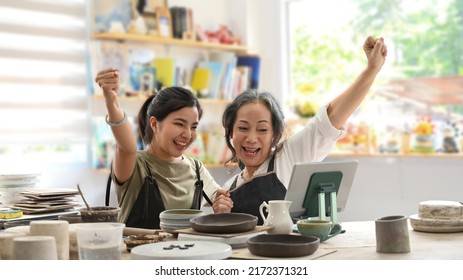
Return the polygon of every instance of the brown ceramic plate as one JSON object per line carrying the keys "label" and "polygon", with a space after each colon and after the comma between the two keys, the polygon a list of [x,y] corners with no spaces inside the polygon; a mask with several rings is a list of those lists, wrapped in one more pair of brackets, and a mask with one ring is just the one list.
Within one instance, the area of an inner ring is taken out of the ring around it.
{"label": "brown ceramic plate", "polygon": [[268,234],[263,234],[250,238],[247,242],[248,248],[251,253],[258,256],[271,257],[299,257],[313,254],[318,249],[320,241],[318,237],[310,236],[289,235],[283,234],[270,235]]}
{"label": "brown ceramic plate", "polygon": [[211,214],[192,218],[190,221],[192,228],[196,231],[206,233],[237,233],[249,231],[255,228],[259,219],[256,216],[248,214],[240,213],[223,213],[221,214]]}

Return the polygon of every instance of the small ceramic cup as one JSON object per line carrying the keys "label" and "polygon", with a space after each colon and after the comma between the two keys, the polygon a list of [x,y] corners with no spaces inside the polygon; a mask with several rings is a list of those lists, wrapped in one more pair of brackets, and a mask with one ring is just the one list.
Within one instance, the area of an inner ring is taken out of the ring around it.
{"label": "small ceramic cup", "polygon": [[406,253],[410,252],[409,230],[408,227],[408,219],[406,216],[398,215],[396,216],[388,216],[380,218],[375,220],[376,240],[376,251],[382,253]]}
{"label": "small ceramic cup", "polygon": [[51,236],[22,236],[13,238],[13,247],[12,260],[58,260],[55,237]]}
{"label": "small ceramic cup", "polygon": [[312,219],[305,219],[301,220],[298,220],[296,224],[300,234],[306,236],[315,236],[319,238],[321,242],[325,241],[337,235],[341,232],[342,228],[340,224],[333,224],[330,220]]}
{"label": "small ceramic cup", "polygon": [[10,260],[12,257],[13,238],[21,236],[26,236],[26,232],[0,232],[0,259],[5,260]]}
{"label": "small ceramic cup", "polygon": [[30,236],[51,236],[55,237],[58,257],[59,260],[69,260],[69,225],[68,221],[60,220],[38,220],[30,222]]}

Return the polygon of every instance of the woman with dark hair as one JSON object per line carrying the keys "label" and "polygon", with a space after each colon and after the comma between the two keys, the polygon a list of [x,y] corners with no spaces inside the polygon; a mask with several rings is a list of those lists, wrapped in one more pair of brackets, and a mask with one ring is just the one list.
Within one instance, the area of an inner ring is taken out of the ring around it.
{"label": "woman with dark hair", "polygon": [[135,132],[127,118],[126,114],[120,107],[118,101],[119,71],[115,69],[106,69],[97,74],[95,81],[102,88],[105,99],[107,110],[106,122],[110,126],[116,141],[115,154],[112,165],[112,179],[116,186],[117,199],[121,209],[119,221],[124,223],[129,227],[152,228],[159,228],[159,214],[166,209],[183,209],[190,208],[199,209],[204,203],[203,198],[203,191],[209,197],[214,197],[219,186],[214,180],[203,164],[191,158],[183,156],[184,151],[193,143],[197,136],[196,130],[202,114],[202,109],[197,99],[190,90],[180,87],[168,87],[150,96],[141,107],[138,117],[140,133],[147,148],[138,152]]}
{"label": "woman with dark hair", "polygon": [[311,118],[302,130],[286,140],[281,142],[284,130],[284,117],[280,106],[276,100],[270,93],[253,90],[249,90],[236,97],[234,101],[226,107],[222,120],[225,131],[225,140],[232,153],[231,160],[238,160],[243,170],[228,182],[223,190],[218,191],[213,206],[214,212],[237,212],[253,214],[259,218],[259,223],[263,224],[259,212],[259,207],[263,201],[284,199],[294,163],[299,162],[321,161],[327,156],[338,139],[342,138],[345,133],[345,124],[347,120],[361,103],[368,92],[376,76],[384,64],[387,53],[387,49],[382,38],[377,39],[370,36],[365,41],[363,48],[368,60],[368,65],[354,83]]}

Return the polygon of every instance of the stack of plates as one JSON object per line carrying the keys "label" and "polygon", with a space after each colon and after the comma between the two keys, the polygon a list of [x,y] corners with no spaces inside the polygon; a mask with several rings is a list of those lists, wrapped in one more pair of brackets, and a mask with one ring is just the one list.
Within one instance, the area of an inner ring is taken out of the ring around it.
{"label": "stack of plates", "polygon": [[412,228],[417,231],[428,232],[450,233],[463,231],[463,207],[461,202],[454,201],[434,200],[427,201],[423,201],[419,203],[419,210],[418,214],[412,215],[409,217]]}
{"label": "stack of plates", "polygon": [[171,233],[175,233],[176,230],[181,229],[187,228],[191,227],[190,220],[192,218],[200,216],[204,214],[202,210],[190,209],[170,209],[164,211],[160,213],[159,218],[160,216],[160,228],[166,232]]}
{"label": "stack of plates", "polygon": [[23,198],[20,193],[23,191],[36,187],[36,183],[40,181],[36,178],[41,174],[35,173],[31,173],[29,174],[0,174],[0,204],[5,205],[3,206],[8,206],[12,204],[19,199]]}
{"label": "stack of plates", "polygon": [[38,188],[34,189],[28,189],[19,193],[25,198],[15,201],[11,207],[13,208],[22,210],[24,214],[31,214],[48,213],[64,211],[74,209],[81,206],[80,204],[76,199],[78,192],[76,189],[61,188],[43,189]]}

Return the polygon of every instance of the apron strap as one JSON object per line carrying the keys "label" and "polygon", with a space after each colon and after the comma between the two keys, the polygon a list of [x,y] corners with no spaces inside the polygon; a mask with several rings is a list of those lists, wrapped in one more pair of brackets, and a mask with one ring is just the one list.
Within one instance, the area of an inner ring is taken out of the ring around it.
{"label": "apron strap", "polygon": [[198,160],[194,159],[196,172],[197,180],[195,183],[195,190],[193,198],[193,203],[191,207],[191,209],[200,209],[201,204],[201,200],[203,191],[203,182],[200,178],[200,172]]}

